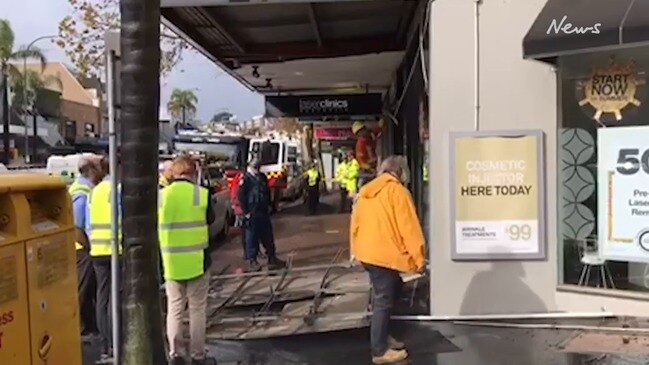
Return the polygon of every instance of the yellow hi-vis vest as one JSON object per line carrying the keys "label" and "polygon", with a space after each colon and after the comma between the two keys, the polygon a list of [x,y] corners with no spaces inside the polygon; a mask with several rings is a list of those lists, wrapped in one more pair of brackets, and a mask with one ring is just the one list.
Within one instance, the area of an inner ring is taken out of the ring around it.
{"label": "yellow hi-vis vest", "polygon": [[346,182],[346,186],[350,196],[352,196],[356,193],[357,187],[357,182],[359,175],[360,170],[360,166],[357,160],[354,159],[349,162],[347,167]]}
{"label": "yellow hi-vis vest", "polygon": [[177,181],[162,190],[160,194],[159,211],[159,240],[165,279],[175,281],[194,279],[204,274],[204,251],[208,246],[208,226],[206,220],[206,214],[208,206],[209,194],[208,190],[197,185],[184,181]]}
{"label": "yellow hi-vis vest", "polygon": [[428,168],[425,164],[423,167],[423,180],[424,182],[428,182],[429,178],[429,175]]}
{"label": "yellow hi-vis vest", "polygon": [[[73,197],[76,195],[84,195],[87,197],[91,194],[92,190],[90,186],[83,184],[80,183],[78,179],[71,184],[71,185],[68,189],[68,191],[71,197]],[[80,243],[75,241],[75,249],[78,250],[82,250],[84,246]]]}
{"label": "yellow hi-vis vest", "polygon": [[[112,222],[110,197],[111,193],[110,181],[103,181],[95,187],[89,197],[90,225],[90,255],[94,257],[110,256],[112,254],[111,237],[111,222]],[[122,254],[121,235],[121,231],[120,222],[118,222],[118,235],[117,239],[119,244],[119,254]]]}
{"label": "yellow hi-vis vest", "polygon": [[335,177],[337,182],[344,188],[346,188],[346,182],[345,184],[348,165],[348,163],[343,161],[339,163],[336,169],[336,175]]}
{"label": "yellow hi-vis vest", "polygon": [[308,170],[307,169],[306,175],[307,173],[308,181],[308,186],[314,186],[317,184],[317,180],[319,176],[319,174],[317,170],[312,168]]}

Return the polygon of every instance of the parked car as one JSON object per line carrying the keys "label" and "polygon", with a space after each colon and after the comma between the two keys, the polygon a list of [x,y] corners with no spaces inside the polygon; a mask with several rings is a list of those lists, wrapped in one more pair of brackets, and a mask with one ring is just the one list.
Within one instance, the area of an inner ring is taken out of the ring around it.
{"label": "parked car", "polygon": [[207,166],[202,166],[199,172],[199,180],[201,185],[209,189],[212,193],[212,204],[216,219],[209,229],[211,237],[218,236],[221,238],[227,237],[231,225],[234,220],[234,214],[231,202],[229,189],[224,170],[218,166],[209,165]]}

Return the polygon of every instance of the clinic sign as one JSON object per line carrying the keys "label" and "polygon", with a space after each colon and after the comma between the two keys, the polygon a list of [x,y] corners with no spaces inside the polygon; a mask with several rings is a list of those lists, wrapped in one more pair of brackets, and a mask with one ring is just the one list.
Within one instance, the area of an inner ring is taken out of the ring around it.
{"label": "clinic sign", "polygon": [[598,128],[598,241],[602,257],[609,260],[632,262],[649,263],[649,183],[649,144],[649,127],[641,127]]}
{"label": "clinic sign", "polygon": [[343,94],[321,95],[296,95],[274,96],[266,96],[265,101],[266,117],[272,117],[317,118],[336,117],[369,116],[374,116],[382,114],[382,99],[381,94],[375,93],[369,93],[367,94]]}
{"label": "clinic sign", "polygon": [[491,131],[489,132],[459,132],[451,134],[450,153],[451,182],[450,186],[451,212],[452,260],[461,260],[544,259],[546,254],[544,239],[544,216],[543,135],[542,131]]}

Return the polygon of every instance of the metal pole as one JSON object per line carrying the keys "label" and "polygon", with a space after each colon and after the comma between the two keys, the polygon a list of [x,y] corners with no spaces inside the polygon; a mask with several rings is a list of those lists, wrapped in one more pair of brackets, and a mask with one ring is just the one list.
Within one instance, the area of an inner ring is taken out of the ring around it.
{"label": "metal pole", "polygon": [[[25,150],[24,153],[25,163],[28,164],[30,163],[29,148],[29,136],[28,132],[27,111],[27,58],[26,55],[23,59],[23,113],[24,135],[24,146]],[[27,46],[26,51],[28,51],[32,45],[37,41],[35,40]]]}
{"label": "metal pole", "polygon": [[112,332],[113,356],[115,365],[119,365],[121,353],[120,344],[120,314],[119,286],[120,279],[118,227],[119,219],[118,201],[117,164],[117,147],[115,119],[114,90],[114,65],[116,56],[114,51],[110,51],[107,58],[107,94],[109,126],[109,162],[111,194],[111,244],[112,248],[111,259],[111,298]]}

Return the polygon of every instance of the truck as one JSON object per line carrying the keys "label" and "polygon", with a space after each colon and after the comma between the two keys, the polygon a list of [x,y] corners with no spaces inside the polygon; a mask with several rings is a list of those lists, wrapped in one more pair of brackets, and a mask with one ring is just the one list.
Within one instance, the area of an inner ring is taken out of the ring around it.
{"label": "truck", "polygon": [[250,138],[249,149],[249,155],[259,159],[261,163],[261,172],[266,175],[272,195],[272,202],[274,210],[277,211],[280,201],[284,198],[294,199],[300,196],[302,192],[301,179],[302,172],[299,164],[300,158],[300,146],[299,142],[288,138],[278,138],[272,135],[267,137]]}
{"label": "truck", "polygon": [[186,154],[195,155],[201,162],[200,179],[202,184],[211,187],[215,194],[218,207],[227,202],[225,217],[217,213],[217,218],[222,218],[227,222],[227,226],[219,224],[218,231],[227,235],[227,230],[234,222],[234,208],[231,201],[232,191],[237,188],[232,184],[235,180],[245,169],[248,159],[248,152],[249,140],[241,134],[234,134],[206,132],[195,130],[179,130],[172,140],[172,150],[174,154]]}

